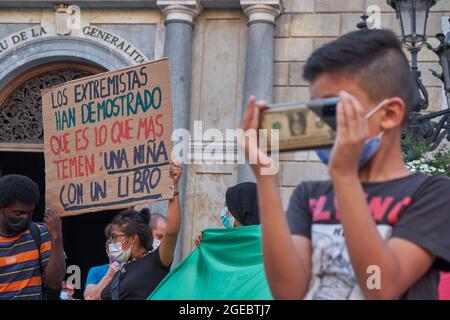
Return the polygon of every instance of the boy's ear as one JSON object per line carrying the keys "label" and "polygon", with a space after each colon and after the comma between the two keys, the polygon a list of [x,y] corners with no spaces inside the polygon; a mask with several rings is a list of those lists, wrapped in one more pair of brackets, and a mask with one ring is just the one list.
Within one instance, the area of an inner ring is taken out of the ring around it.
{"label": "boy's ear", "polygon": [[382,109],[383,114],[381,120],[381,127],[385,130],[392,129],[397,127],[401,128],[403,124],[406,113],[406,107],[404,101],[399,97],[394,97],[389,99],[389,100],[386,104]]}

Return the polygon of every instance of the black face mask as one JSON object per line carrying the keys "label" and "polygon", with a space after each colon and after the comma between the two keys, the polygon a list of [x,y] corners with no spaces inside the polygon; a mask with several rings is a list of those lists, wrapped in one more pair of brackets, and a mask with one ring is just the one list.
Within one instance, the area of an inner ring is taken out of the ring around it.
{"label": "black face mask", "polygon": [[5,213],[3,211],[3,218],[5,222],[7,228],[9,232],[15,235],[22,233],[29,229],[29,228],[31,224],[31,220],[29,219],[15,218],[11,218],[7,217]]}

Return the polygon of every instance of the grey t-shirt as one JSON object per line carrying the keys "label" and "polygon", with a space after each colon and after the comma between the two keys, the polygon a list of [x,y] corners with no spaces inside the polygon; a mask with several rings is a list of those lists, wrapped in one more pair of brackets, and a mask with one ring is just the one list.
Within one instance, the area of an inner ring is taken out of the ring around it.
{"label": "grey t-shirt", "polygon": [[[450,198],[447,194],[450,190],[450,179],[443,177],[430,177],[421,173],[417,173],[404,177],[382,182],[371,182],[361,183],[367,196],[367,201],[378,230],[385,241],[392,237],[399,237],[410,241],[424,248],[437,258],[426,274],[404,293],[402,299],[438,299],[439,270],[450,270]],[[339,219],[339,212],[336,208],[333,187],[331,181],[310,181],[302,183],[296,187],[290,200],[287,212],[288,221],[292,234],[302,235],[310,239],[312,244],[312,277],[306,299],[364,299],[355,276],[346,247],[342,224]]]}

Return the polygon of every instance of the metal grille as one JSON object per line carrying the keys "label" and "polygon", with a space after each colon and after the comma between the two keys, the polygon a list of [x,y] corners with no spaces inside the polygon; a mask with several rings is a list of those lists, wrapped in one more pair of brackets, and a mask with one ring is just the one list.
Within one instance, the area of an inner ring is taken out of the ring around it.
{"label": "metal grille", "polygon": [[38,75],[26,81],[14,90],[7,98],[0,108],[0,142],[13,143],[35,143],[39,144],[43,143],[43,133],[42,110],[41,96],[40,91],[47,88],[69,81],[91,75],[90,72],[72,69],[64,69],[62,70],[52,71]]}

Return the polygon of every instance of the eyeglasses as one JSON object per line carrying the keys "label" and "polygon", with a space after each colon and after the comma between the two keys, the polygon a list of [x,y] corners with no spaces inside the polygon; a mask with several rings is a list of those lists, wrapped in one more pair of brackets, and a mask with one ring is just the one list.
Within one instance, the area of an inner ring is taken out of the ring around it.
{"label": "eyeglasses", "polygon": [[122,237],[128,236],[127,235],[123,233],[121,234],[117,234],[109,236],[111,237],[107,240],[107,244],[108,242],[110,243],[114,243],[119,242],[118,240]]}

